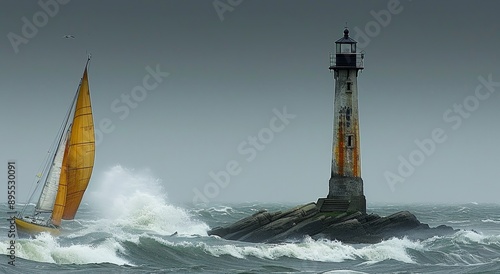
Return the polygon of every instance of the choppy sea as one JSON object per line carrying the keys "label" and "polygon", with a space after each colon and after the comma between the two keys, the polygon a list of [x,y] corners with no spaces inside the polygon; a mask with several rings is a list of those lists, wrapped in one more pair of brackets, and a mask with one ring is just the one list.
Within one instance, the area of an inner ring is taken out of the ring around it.
{"label": "choppy sea", "polygon": [[[155,180],[116,166],[106,177],[108,184],[96,192],[89,192],[74,221],[64,221],[62,234],[57,237],[42,233],[32,238],[16,239],[15,251],[16,255],[15,266],[9,265],[9,256],[1,255],[0,272],[5,273],[500,273],[500,204],[467,203],[463,204],[368,204],[368,211],[384,216],[402,210],[408,210],[415,214],[419,220],[432,226],[446,224],[463,230],[452,235],[419,241],[395,238],[375,244],[347,244],[337,241],[305,239],[300,241],[277,244],[259,244],[230,241],[206,235],[210,227],[226,225],[264,208],[270,211],[287,209],[297,204],[248,204],[172,205],[162,193],[160,184]],[[3,217],[0,223],[0,253],[5,254],[9,252],[8,223]],[[0,207],[1,215],[7,217],[7,205],[3,203]],[[107,203],[95,202],[103,200]]]}

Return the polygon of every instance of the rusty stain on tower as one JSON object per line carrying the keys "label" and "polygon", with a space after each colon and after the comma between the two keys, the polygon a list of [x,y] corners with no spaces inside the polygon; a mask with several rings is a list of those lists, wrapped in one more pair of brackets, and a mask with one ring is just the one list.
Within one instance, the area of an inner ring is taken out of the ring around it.
{"label": "rusty stain on tower", "polygon": [[358,53],[356,48],[357,42],[353,39],[349,37],[349,31],[346,27],[344,31],[344,36],[335,42],[335,54],[330,55],[330,65],[329,69],[333,72],[333,77],[335,82],[333,139],[331,177],[329,183],[329,193],[327,198],[320,198],[317,204],[321,211],[336,211],[340,212],[351,211],[357,211],[366,212],[366,201],[363,191],[363,182],[361,178],[360,148],[359,127],[358,102],[358,91],[357,78],[360,70],[364,69],[363,65],[364,53]]}

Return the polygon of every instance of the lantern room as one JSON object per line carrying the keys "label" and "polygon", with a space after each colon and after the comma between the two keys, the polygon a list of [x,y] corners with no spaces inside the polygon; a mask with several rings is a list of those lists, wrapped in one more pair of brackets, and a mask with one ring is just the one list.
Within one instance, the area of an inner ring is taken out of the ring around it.
{"label": "lantern room", "polygon": [[347,69],[363,69],[363,54],[357,53],[357,42],[353,39],[349,37],[349,30],[346,28],[344,31],[344,36],[335,42],[335,55],[331,54],[330,59],[330,68],[335,70],[344,68]]}

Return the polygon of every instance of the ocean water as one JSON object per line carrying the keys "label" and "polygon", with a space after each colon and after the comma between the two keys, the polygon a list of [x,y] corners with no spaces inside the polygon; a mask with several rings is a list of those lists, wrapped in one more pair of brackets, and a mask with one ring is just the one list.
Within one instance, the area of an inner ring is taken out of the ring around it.
{"label": "ocean water", "polygon": [[[143,174],[138,174],[120,167],[115,167],[105,175],[103,186],[97,192],[89,192],[74,221],[64,221],[62,234],[57,237],[42,233],[32,238],[17,239],[15,267],[8,264],[9,258],[3,254],[0,264],[0,273],[500,273],[500,205],[471,203],[452,205],[401,204],[368,204],[368,211],[382,215],[387,215],[400,210],[408,210],[415,214],[420,220],[433,226],[444,224],[463,230],[450,236],[436,237],[421,241],[395,238],[375,244],[346,244],[337,241],[305,239],[300,241],[277,244],[259,244],[230,241],[206,235],[210,227],[229,224],[261,209],[272,211],[290,208],[297,204],[226,204],[201,206],[183,205],[173,205],[161,193],[165,193],[158,181]],[[8,223],[3,217],[0,223],[0,253],[7,254],[10,240],[7,235]],[[3,216],[7,216],[7,205],[3,203],[0,207]],[[99,203],[105,196],[111,203]]]}

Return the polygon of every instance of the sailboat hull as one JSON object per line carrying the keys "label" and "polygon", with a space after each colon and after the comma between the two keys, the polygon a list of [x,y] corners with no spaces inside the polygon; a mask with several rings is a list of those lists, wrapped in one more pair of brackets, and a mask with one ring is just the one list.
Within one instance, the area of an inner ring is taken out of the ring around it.
{"label": "sailboat hull", "polygon": [[52,235],[56,236],[60,234],[60,230],[58,228],[46,226],[45,225],[28,222],[22,219],[16,218],[15,221],[17,228],[18,232],[27,234],[32,235],[37,234],[43,232],[47,232],[51,234]]}

